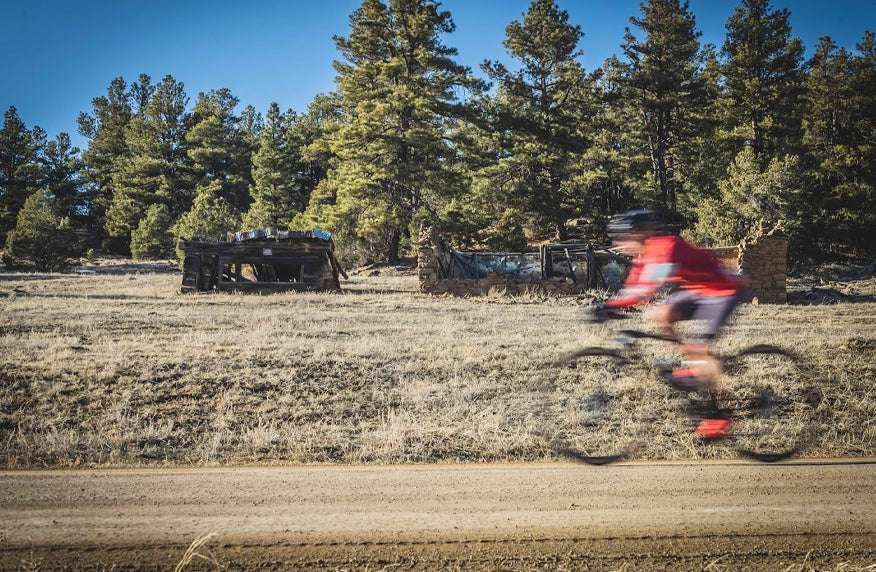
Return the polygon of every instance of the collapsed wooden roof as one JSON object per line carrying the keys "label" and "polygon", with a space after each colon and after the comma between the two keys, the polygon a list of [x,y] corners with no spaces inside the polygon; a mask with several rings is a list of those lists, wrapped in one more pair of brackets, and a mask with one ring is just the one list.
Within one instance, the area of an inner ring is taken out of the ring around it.
{"label": "collapsed wooden roof", "polygon": [[269,229],[257,229],[248,231],[228,234],[226,242],[193,240],[180,242],[180,248],[185,254],[183,284],[182,291],[269,289],[273,290],[300,289],[340,289],[340,276],[347,277],[334,255],[334,245],[329,232],[319,230],[299,231],[280,231]]}

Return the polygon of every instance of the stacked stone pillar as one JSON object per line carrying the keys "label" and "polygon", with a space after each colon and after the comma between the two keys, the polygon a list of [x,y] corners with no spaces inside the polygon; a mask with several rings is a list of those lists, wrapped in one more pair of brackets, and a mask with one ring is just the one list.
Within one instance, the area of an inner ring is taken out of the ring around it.
{"label": "stacked stone pillar", "polygon": [[760,233],[750,240],[745,240],[740,244],[739,263],[739,270],[750,279],[755,303],[785,303],[787,299],[786,283],[787,277],[787,259],[788,239],[781,231],[774,230],[767,233]]}
{"label": "stacked stone pillar", "polygon": [[421,227],[419,239],[418,258],[418,269],[420,288],[420,292],[435,292],[439,283],[443,276],[441,276],[440,251],[441,246],[439,234],[435,228],[424,224]]}

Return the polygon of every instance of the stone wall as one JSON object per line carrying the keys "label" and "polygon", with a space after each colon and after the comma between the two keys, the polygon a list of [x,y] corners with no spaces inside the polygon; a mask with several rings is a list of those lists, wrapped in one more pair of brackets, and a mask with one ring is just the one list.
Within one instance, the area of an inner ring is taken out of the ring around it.
{"label": "stone wall", "polygon": [[785,303],[787,299],[786,283],[787,277],[787,257],[788,241],[785,235],[779,231],[774,230],[767,233],[760,233],[751,240],[743,240],[739,247],[738,267],[740,271],[750,279],[755,303]]}
{"label": "stone wall", "polygon": [[732,246],[728,247],[721,247],[708,249],[721,265],[725,269],[738,273],[739,271],[739,256],[740,250],[739,246]]}
{"label": "stone wall", "polygon": [[[442,241],[435,227],[422,227],[418,255],[420,290],[423,292],[464,296],[476,296],[486,294],[492,291],[516,295],[538,292],[555,295],[577,295],[587,290],[583,283],[574,281],[569,277],[520,280],[509,274],[488,271],[481,279],[462,279],[450,278],[452,259],[450,247]],[[751,280],[754,303],[783,303],[787,301],[786,286],[787,262],[787,237],[776,231],[760,235],[750,241],[743,241],[739,246],[710,249],[713,254],[725,268],[734,272],[741,272]],[[522,259],[533,255],[484,253],[479,256],[485,260],[495,260],[503,257],[521,265]]]}

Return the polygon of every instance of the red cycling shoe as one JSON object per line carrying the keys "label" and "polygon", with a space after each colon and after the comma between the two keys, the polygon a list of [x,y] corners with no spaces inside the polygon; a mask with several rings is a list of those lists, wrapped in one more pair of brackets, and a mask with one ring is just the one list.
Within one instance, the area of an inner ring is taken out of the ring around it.
{"label": "red cycling shoe", "polygon": [[701,421],[694,433],[705,439],[721,439],[727,437],[729,433],[732,424],[730,420],[726,419],[710,419],[706,418]]}
{"label": "red cycling shoe", "polygon": [[664,368],[659,371],[667,384],[680,391],[687,392],[695,392],[707,389],[707,385],[694,374],[693,370],[689,369],[680,369],[672,370],[668,368]]}

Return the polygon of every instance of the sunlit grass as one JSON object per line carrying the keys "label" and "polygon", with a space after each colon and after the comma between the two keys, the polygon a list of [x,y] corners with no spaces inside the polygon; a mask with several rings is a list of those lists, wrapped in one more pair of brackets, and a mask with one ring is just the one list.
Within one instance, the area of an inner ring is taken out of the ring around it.
{"label": "sunlit grass", "polygon": [[[468,299],[422,295],[412,274],[351,277],[341,293],[225,294],[178,295],[180,275],[164,265],[112,266],[113,273],[89,275],[0,275],[0,466],[8,468],[55,466],[438,462],[553,459],[552,439],[583,427],[576,404],[606,375],[598,368],[563,368],[551,364],[560,357],[584,346],[605,344],[614,326],[593,326],[583,321],[589,298],[504,297],[499,295]],[[822,397],[808,416],[822,429],[807,456],[872,455],[876,446],[876,348],[872,325],[876,303],[825,306],[746,306],[729,328],[718,348],[731,352],[754,343],[772,343],[795,349],[808,359],[810,379],[819,385]],[[686,418],[645,371],[640,378],[625,381],[643,398],[631,401],[626,423],[634,423],[644,409],[663,411],[659,431],[640,454],[649,459],[731,455],[729,448],[694,448]],[[648,360],[668,352],[656,342],[643,346]]]}

